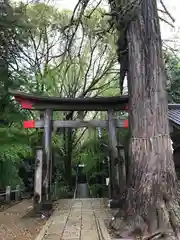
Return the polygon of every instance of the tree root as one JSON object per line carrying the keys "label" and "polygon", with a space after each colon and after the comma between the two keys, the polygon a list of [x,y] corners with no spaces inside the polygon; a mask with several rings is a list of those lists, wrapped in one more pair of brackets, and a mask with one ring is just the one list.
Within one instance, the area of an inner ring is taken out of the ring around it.
{"label": "tree root", "polygon": [[116,236],[125,239],[132,239],[153,240],[157,239],[174,240],[180,240],[180,233],[179,229],[180,223],[180,208],[178,202],[169,202],[165,200],[157,204],[155,213],[152,209],[146,216],[141,216],[138,214],[133,214],[133,216],[129,216],[127,217],[125,211],[123,217],[122,210],[110,221],[110,226],[113,230]]}

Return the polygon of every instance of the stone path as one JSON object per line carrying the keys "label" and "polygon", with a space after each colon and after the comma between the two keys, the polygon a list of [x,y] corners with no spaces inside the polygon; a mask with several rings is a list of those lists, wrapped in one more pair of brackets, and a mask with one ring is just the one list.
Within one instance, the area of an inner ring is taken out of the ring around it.
{"label": "stone path", "polygon": [[103,207],[103,199],[70,199],[68,200],[60,200],[56,209],[48,221],[44,228],[40,233],[36,240],[109,240],[111,239],[108,233],[104,223],[104,218],[107,217]]}

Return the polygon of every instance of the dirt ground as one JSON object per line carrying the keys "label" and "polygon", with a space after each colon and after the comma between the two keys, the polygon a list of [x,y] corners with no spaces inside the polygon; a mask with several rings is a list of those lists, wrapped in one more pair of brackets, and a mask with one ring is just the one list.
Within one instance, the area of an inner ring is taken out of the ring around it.
{"label": "dirt ground", "polygon": [[9,203],[0,202],[0,212],[4,211],[14,205],[18,203],[19,202],[14,201],[12,201]]}
{"label": "dirt ground", "polygon": [[32,217],[26,216],[28,212],[32,211],[32,200],[23,200],[23,201],[17,204],[16,204],[9,208],[4,211],[0,212],[0,240],[34,240],[37,235],[47,220],[47,218],[43,219]]}

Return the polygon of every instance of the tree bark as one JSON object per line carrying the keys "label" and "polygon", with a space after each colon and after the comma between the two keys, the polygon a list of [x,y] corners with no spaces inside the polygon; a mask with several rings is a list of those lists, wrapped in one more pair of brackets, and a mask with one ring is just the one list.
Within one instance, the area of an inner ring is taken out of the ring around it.
{"label": "tree bark", "polygon": [[113,186],[112,192],[112,196],[113,198],[117,198],[119,194],[119,191],[118,191],[120,187],[119,184],[120,183],[119,174],[118,163],[119,159],[117,147],[117,139],[116,128],[114,120],[114,114],[113,110],[109,110],[108,113],[108,135],[109,141],[110,159],[111,157],[110,161],[112,173],[112,177],[110,180],[112,183],[112,188]]}
{"label": "tree bark", "polygon": [[[174,211],[177,206],[175,201],[176,197],[176,177],[174,164],[172,156],[171,145],[169,133],[168,110],[168,106],[165,85],[166,80],[162,52],[162,48],[158,15],[157,10],[157,5],[155,0],[145,0],[141,2],[138,14],[134,20],[130,22],[127,30],[128,50],[129,65],[128,72],[128,85],[130,101],[129,102],[129,114],[131,134],[130,148],[131,162],[125,208],[125,219],[126,225],[131,224],[125,232],[123,227],[120,232],[127,233],[124,235],[132,235],[135,229],[140,229],[137,235],[146,234],[150,235],[158,229],[161,229],[160,234],[169,228],[173,229],[173,234],[175,231],[176,239],[178,239],[178,219]],[[118,226],[120,230],[120,223]]]}

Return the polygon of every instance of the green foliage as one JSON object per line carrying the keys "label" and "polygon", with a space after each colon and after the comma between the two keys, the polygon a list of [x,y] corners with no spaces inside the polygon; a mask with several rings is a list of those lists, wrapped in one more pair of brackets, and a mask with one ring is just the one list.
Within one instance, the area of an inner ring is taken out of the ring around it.
{"label": "green foliage", "polygon": [[23,160],[25,158],[31,155],[31,150],[28,138],[28,136],[26,133],[15,128],[0,128],[0,188],[4,188],[8,185],[15,187],[16,184],[22,184],[22,180],[20,178],[18,174],[18,168]]}
{"label": "green foliage", "polygon": [[68,199],[66,198],[71,198],[73,197],[73,193],[72,190],[70,190],[68,186],[67,187],[63,181],[56,183],[52,185],[52,196],[56,199],[60,199],[58,198],[64,199],[62,198]]}
{"label": "green foliage", "polygon": [[[114,34],[108,34],[103,37],[96,37],[97,28],[94,28],[94,22],[99,29],[106,25],[107,25],[107,19],[102,18],[101,12],[105,10],[99,9],[94,11],[90,18],[84,18],[81,26],[78,28],[72,43],[73,46],[69,47],[70,39],[74,26],[69,26],[71,19],[72,12],[68,11],[60,11],[54,7],[41,3],[34,4],[30,4],[26,9],[26,16],[24,16],[24,25],[30,29],[26,31],[27,45],[23,46],[21,54],[23,61],[19,67],[20,80],[23,77],[27,83],[24,87],[25,91],[35,92],[39,94],[44,94],[52,96],[71,97],[100,95],[107,91],[110,83],[112,88],[111,93],[114,93],[113,89],[115,88],[118,93],[118,73],[117,60],[115,50],[115,45]],[[86,15],[88,15],[90,10],[88,10]],[[96,20],[100,18],[100,22]],[[69,52],[66,48],[70,48]],[[82,32],[82,26],[83,28],[83,35]]]}
{"label": "green foliage", "polygon": [[8,13],[3,16],[0,16],[1,24],[1,31],[0,50],[1,54],[0,67],[0,74],[1,78],[0,83],[0,109],[1,119],[7,123],[5,124],[1,123],[0,130],[0,188],[5,188],[7,184],[15,187],[16,184],[22,184],[22,180],[20,178],[18,174],[18,168],[21,163],[25,157],[31,155],[31,152],[28,135],[28,132],[23,130],[22,124],[22,120],[26,119],[29,114],[25,111],[20,111],[20,109],[8,93],[8,88],[17,89],[23,81],[20,81],[15,73],[16,64],[16,60],[15,60],[19,53],[19,45],[23,46],[24,42],[20,36],[20,32],[19,19],[20,15],[19,8],[13,8],[7,4],[6,8]]}
{"label": "green foliage", "polygon": [[[116,47],[116,40],[117,38],[115,30],[107,31],[109,27],[109,18],[105,15],[106,11],[100,7],[95,10],[87,9],[85,14],[76,30],[77,18],[70,27],[72,12],[58,9],[52,6],[42,3],[31,4],[27,5],[22,3],[5,6],[8,13],[6,16],[0,16],[1,26],[0,53],[2,57],[0,63],[0,107],[1,119],[7,121],[7,125],[0,125],[0,188],[4,187],[8,184],[20,183],[21,181],[18,176],[18,167],[25,158],[32,157],[32,148],[40,144],[42,140],[42,130],[23,130],[23,120],[37,118],[39,114],[21,110],[19,106],[7,92],[8,88],[17,89],[40,95],[67,97],[79,97],[112,96],[119,94],[119,65],[117,64]],[[96,134],[84,133],[80,130],[75,130],[72,135],[72,149],[69,148],[68,140],[64,132],[54,128],[53,137],[53,149],[55,162],[55,166],[59,169],[57,172],[57,179],[60,191],[59,195],[64,195],[69,191],[62,182],[62,178],[66,175],[64,164],[67,159],[67,153],[72,152],[72,160],[74,165],[80,161],[86,164],[85,170],[88,175],[89,179],[104,178],[107,174],[107,169],[102,168],[102,162],[108,154],[107,148],[102,144],[107,144],[107,135],[104,131],[101,141]],[[180,72],[180,68],[179,59],[168,53],[165,55],[166,65],[166,70],[169,82],[167,88],[170,102],[180,102],[179,82]],[[54,119],[64,119],[69,113],[56,113],[54,115]],[[78,113],[74,112],[71,119],[81,118],[85,118],[87,114]],[[99,192],[100,187],[98,182],[91,188],[95,195]],[[123,139],[126,134],[126,130],[120,130],[120,139]],[[95,113],[91,113],[88,117],[90,118]],[[75,171],[71,174],[75,177]],[[74,36],[72,43],[71,36]]]}
{"label": "green foliage", "polygon": [[89,138],[81,147],[81,148],[79,151],[78,157],[78,161],[85,164],[84,172],[92,172],[94,168],[96,168],[98,164],[99,163],[103,160],[106,155],[106,150],[105,152],[103,147],[102,149],[101,143],[98,138]]}
{"label": "green foliage", "polygon": [[6,162],[0,160],[0,189],[2,189],[4,190],[7,185],[10,185],[13,189],[18,184],[23,185],[22,180],[19,176],[18,171],[18,169],[15,163],[15,162],[10,161],[6,161]]}
{"label": "green foliage", "polygon": [[105,188],[104,184],[105,180],[105,176],[106,178],[108,176],[108,172],[107,163],[105,162],[105,158],[106,158],[108,154],[107,148],[105,145],[107,140],[106,132],[103,134],[101,139],[98,138],[97,133],[92,131],[93,132],[88,132],[88,136],[86,140],[84,142],[79,150],[78,155],[74,155],[76,157],[74,161],[83,163],[86,166],[82,169],[87,176],[92,196],[96,197],[99,195],[97,194],[102,194]]}
{"label": "green foliage", "polygon": [[100,198],[99,197],[101,198],[102,197],[101,193],[102,195],[106,190],[107,192],[107,186],[100,184],[93,184],[90,186],[90,190],[91,196],[92,196],[96,198]]}
{"label": "green foliage", "polygon": [[174,103],[180,103],[180,58],[175,55],[174,55],[171,53],[167,52],[164,54],[166,66],[166,72],[168,80],[167,84],[167,88],[168,98],[169,102]]}

